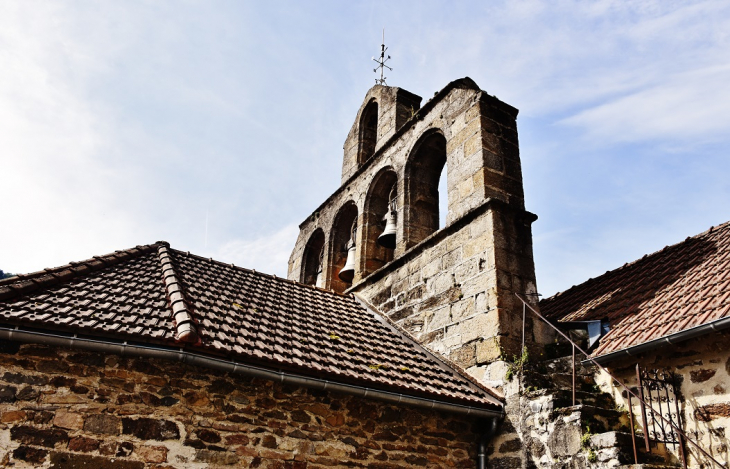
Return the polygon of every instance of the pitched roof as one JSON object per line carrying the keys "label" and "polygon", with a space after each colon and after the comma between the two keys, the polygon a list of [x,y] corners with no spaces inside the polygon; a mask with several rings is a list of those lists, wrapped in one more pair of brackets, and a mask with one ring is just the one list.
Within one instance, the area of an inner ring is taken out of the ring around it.
{"label": "pitched roof", "polygon": [[166,346],[172,345],[206,355],[224,357],[244,363],[306,376],[487,409],[501,408],[492,391],[427,351],[351,295],[343,295],[174,250],[166,242],[158,242],[27,275],[21,275],[0,281],[0,324],[74,333],[82,335]]}
{"label": "pitched roof", "polygon": [[602,338],[592,356],[600,357],[672,335],[730,316],[730,221],[698,235],[649,255],[542,301],[539,306],[543,314],[556,321],[576,321],[608,319],[611,331]]}

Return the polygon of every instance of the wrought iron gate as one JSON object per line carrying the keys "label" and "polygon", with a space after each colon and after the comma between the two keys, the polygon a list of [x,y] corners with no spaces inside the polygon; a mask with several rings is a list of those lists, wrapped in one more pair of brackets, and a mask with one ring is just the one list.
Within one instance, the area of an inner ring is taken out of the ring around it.
{"label": "wrought iron gate", "polygon": [[651,446],[657,447],[661,443],[678,447],[683,464],[686,469],[686,462],[682,435],[674,429],[682,427],[682,422],[675,376],[671,373],[664,370],[650,369],[641,369],[637,363],[636,370],[639,394],[644,402],[640,402],[644,433],[644,438],[647,452],[651,452]]}

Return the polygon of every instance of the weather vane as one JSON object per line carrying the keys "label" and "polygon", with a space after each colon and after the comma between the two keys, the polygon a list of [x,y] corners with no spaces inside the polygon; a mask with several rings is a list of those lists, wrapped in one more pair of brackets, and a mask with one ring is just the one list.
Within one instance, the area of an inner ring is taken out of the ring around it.
{"label": "weather vane", "polygon": [[385,53],[388,49],[384,43],[384,28],[383,33],[381,48],[381,53],[379,59],[373,57],[372,60],[379,64],[377,68],[373,69],[376,74],[379,68],[380,72],[380,78],[375,79],[376,84],[383,85],[387,86],[386,81],[386,77],[384,77],[384,69],[386,68],[391,71],[394,70],[385,63],[391,58],[389,55],[386,58]]}

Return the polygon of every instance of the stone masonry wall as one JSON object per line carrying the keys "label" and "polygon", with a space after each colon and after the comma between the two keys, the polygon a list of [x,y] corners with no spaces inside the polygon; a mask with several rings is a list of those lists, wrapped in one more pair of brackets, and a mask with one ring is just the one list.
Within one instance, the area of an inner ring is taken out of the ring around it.
{"label": "stone masonry wall", "polygon": [[240,467],[283,468],[367,467],[380,468],[429,467],[475,467],[476,440],[471,420],[417,409],[401,408],[355,397],[280,385],[272,382],[207,370],[161,360],[137,359],[35,345],[2,342],[0,357],[0,466],[74,468],[103,467],[109,469]]}
{"label": "stone masonry wall", "polygon": [[[358,208],[358,239],[362,239],[364,234],[364,218],[366,197],[375,176],[383,170],[388,168],[394,170],[398,176],[398,205],[399,213],[403,212],[405,185],[404,176],[407,157],[415,144],[424,132],[433,128],[441,129],[448,141],[452,135],[457,136],[463,144],[468,137],[461,132],[468,132],[471,137],[476,130],[466,125],[464,113],[471,108],[475,109],[471,120],[476,119],[479,108],[479,92],[469,89],[455,89],[450,92],[448,97],[439,101],[425,117],[412,121],[412,125],[408,131],[384,150],[381,156],[362,169],[361,173],[344,188],[337,191],[305,221],[300,226],[300,233],[289,261],[288,278],[299,281],[301,276],[302,262],[305,246],[312,233],[318,229],[324,230],[326,247],[332,242],[334,221],[339,209],[352,200]],[[482,165],[480,155],[471,155],[470,161],[460,161],[462,169],[451,168],[452,163],[448,162],[450,176],[448,183],[448,193],[459,194],[456,174],[468,171],[477,172]],[[464,211],[459,204],[461,198],[467,198],[471,201],[479,200],[484,201],[483,188],[471,184],[470,192],[464,188],[462,196],[457,198],[449,198],[449,213],[452,218],[456,217],[458,206],[460,213]],[[326,249],[324,263],[327,268],[327,279],[331,277],[331,260]],[[405,251],[404,242],[399,242],[395,255],[397,257]],[[356,263],[361,266],[361,249],[357,249]],[[399,232],[403,232],[403,216],[398,218]],[[361,272],[356,272],[354,283],[361,281]]]}
{"label": "stone masonry wall", "polygon": [[[514,293],[535,293],[535,288],[531,256],[522,256],[522,251],[505,239],[495,238],[495,233],[505,232],[506,228],[495,229],[496,224],[515,223],[516,217],[508,206],[494,202],[493,208],[486,206],[457,224],[448,227],[417,247],[400,262],[395,261],[352,289],[432,350],[445,356],[488,385],[501,387],[504,376],[485,376],[486,366],[507,356],[518,355],[521,344],[522,324],[521,307]],[[537,322],[534,328],[531,314],[526,321],[526,340],[527,344],[546,343],[547,331]],[[525,237],[529,239],[529,225],[519,228],[528,231]]]}
{"label": "stone masonry wall", "polygon": [[[320,229],[325,233],[325,246],[333,244],[333,228],[339,209],[351,202],[357,207],[358,223],[355,276],[349,291],[357,293],[408,330],[431,349],[451,359],[481,380],[484,370],[481,365],[520,353],[522,326],[522,305],[514,294],[518,292],[534,302],[536,289],[530,225],[537,217],[525,211],[515,118],[517,110],[478,89],[471,80],[465,79],[448,86],[428,103],[395,134],[394,139],[379,149],[379,153],[300,225],[300,234],[290,259],[288,278],[300,280],[305,247],[313,232]],[[407,214],[416,209],[406,206],[409,157],[421,136],[437,129],[446,141],[448,212],[445,226],[415,246],[407,248],[408,231]],[[390,263],[370,274],[363,268],[367,263],[363,240],[366,236],[365,218],[367,195],[376,176],[387,170],[397,176],[397,244]],[[532,330],[532,316],[527,315],[527,344],[550,342],[545,330]],[[326,288],[330,288],[338,267],[328,258],[334,250],[325,248]]]}
{"label": "stone masonry wall", "polygon": [[[680,386],[680,397],[679,406],[685,432],[721,463],[726,463],[730,458],[729,444],[730,430],[730,349],[727,345],[730,335],[726,332],[710,335],[658,349],[640,356],[611,362],[607,368],[635,391],[637,384],[635,366],[637,362],[644,368],[655,369],[665,369],[677,375]],[[611,392],[618,403],[627,406],[626,393],[616,386],[610,384],[610,378],[602,372],[597,380],[603,390]],[[708,461],[690,445],[685,445],[688,455],[688,465],[696,467],[715,467]],[[669,445],[665,448],[661,445],[658,453],[668,452],[673,460],[679,464],[679,455],[676,447]],[[642,429],[640,408],[634,400],[633,414],[637,420],[637,428]]]}
{"label": "stone masonry wall", "polygon": [[[300,234],[290,258],[288,279],[300,280],[305,247],[314,232],[324,231],[326,246],[333,246],[335,221],[341,208],[353,204],[358,211],[354,280],[347,291],[359,295],[433,351],[447,357],[483,383],[503,392],[507,403],[507,417],[500,427],[489,467],[520,467],[525,460],[516,425],[520,418],[519,387],[505,381],[507,361],[519,356],[522,339],[522,304],[514,293],[522,294],[537,307],[531,228],[536,217],[525,210],[516,122],[517,110],[482,91],[469,79],[454,81],[409,118],[388,140],[379,140],[375,156],[356,170],[353,165],[355,126],[346,144],[342,185],[300,225]],[[423,206],[413,205],[408,190],[417,177],[410,169],[409,156],[421,157],[419,144],[422,138],[435,132],[442,135],[445,142],[448,208],[446,225],[421,241],[421,235],[411,238],[410,220],[429,214],[419,213]],[[397,181],[397,241],[392,260],[373,272],[369,269],[366,249],[368,196],[380,174],[394,174]],[[550,330],[527,314],[525,325],[525,341],[534,360],[542,354],[542,345],[553,340]],[[336,267],[330,258],[334,249],[325,249],[325,288],[332,288]]]}
{"label": "stone masonry wall", "polygon": [[357,159],[360,139],[359,128],[363,111],[372,98],[378,102],[378,119],[376,143],[375,148],[379,148],[389,138],[420,108],[421,98],[403,89],[387,86],[377,85],[370,89],[366,96],[343,146],[344,154],[342,172],[342,183],[346,182],[359,168]]}
{"label": "stone masonry wall", "polygon": [[[452,89],[426,104],[419,113],[408,120],[396,139],[379,149],[381,153],[366,165],[311,214],[300,226],[300,233],[289,261],[288,278],[300,281],[305,247],[311,236],[318,229],[324,230],[326,247],[332,243],[334,222],[340,209],[351,202],[357,207],[358,217],[357,239],[361,240],[366,236],[364,215],[367,195],[375,177],[384,170],[393,170],[397,176],[398,242],[393,256],[398,259],[406,250],[405,239],[408,228],[404,223],[406,192],[406,163],[415,145],[426,132],[438,129],[446,138],[448,210],[446,224],[451,224],[473,209],[481,205],[490,197],[500,199],[523,211],[524,207],[515,121],[516,110],[483,92],[464,86]],[[354,286],[364,278],[361,266],[365,265],[363,242],[357,247]],[[330,250],[326,248],[324,262],[327,280],[332,277],[334,267],[330,258]],[[525,255],[532,258],[531,245]],[[328,282],[324,288],[332,287]]]}

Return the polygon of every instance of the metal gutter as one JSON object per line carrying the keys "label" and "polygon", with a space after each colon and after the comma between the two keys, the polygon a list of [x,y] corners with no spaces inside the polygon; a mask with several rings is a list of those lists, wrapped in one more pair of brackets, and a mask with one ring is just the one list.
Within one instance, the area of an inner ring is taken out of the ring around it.
{"label": "metal gutter", "polygon": [[[649,351],[653,350],[667,344],[673,344],[702,336],[706,334],[730,328],[730,316],[728,316],[705,324],[681,331],[634,346],[630,347],[593,358],[594,361],[601,364],[624,357],[637,355]],[[590,360],[583,360],[582,363],[586,363]]]}
{"label": "metal gutter", "polygon": [[184,350],[134,344],[113,342],[75,336],[65,336],[48,333],[0,327],[0,339],[28,343],[34,343],[128,356],[162,359],[176,361],[192,365],[226,372],[237,373],[247,376],[313,389],[339,392],[358,397],[372,399],[394,404],[401,404],[421,408],[483,418],[501,418],[505,415],[502,409],[498,411],[428,399],[353,385],[345,384],[278,371],[271,370],[227,360],[209,357]]}

